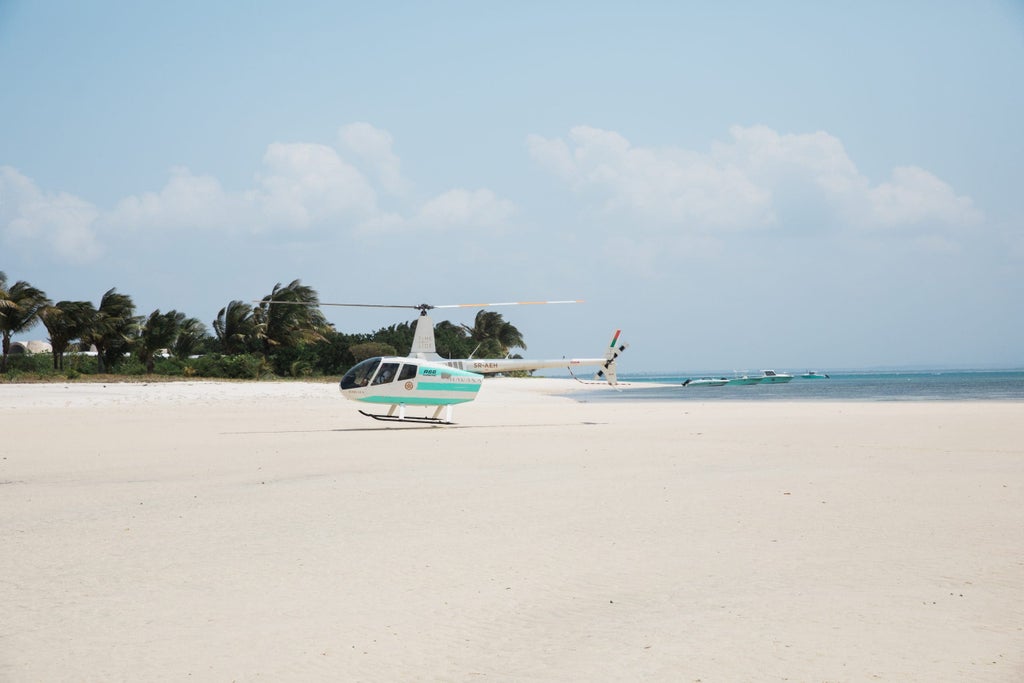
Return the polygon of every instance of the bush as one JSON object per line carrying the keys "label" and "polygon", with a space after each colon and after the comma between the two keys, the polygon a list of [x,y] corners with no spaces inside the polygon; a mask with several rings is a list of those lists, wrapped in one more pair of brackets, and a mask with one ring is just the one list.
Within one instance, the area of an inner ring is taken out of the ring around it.
{"label": "bush", "polygon": [[384,343],[376,342],[365,342],[367,343],[357,344],[350,347],[349,350],[357,362],[376,356],[393,356],[397,353],[394,347]]}
{"label": "bush", "polygon": [[262,356],[251,354],[242,354],[227,356],[220,354],[209,354],[186,361],[183,366],[182,373],[186,375],[219,379],[258,379],[269,374],[269,368]]}
{"label": "bush", "polygon": [[315,356],[314,368],[317,373],[329,376],[339,376],[344,374],[356,361],[349,349],[353,345],[366,341],[365,335],[346,335],[335,333],[329,335],[323,340],[314,345],[312,349]]}
{"label": "bush", "polygon": [[166,376],[183,376],[185,373],[185,363],[177,358],[156,358],[154,364],[154,374]]}
{"label": "bush", "polygon": [[8,356],[7,365],[9,375],[35,375],[46,376],[58,374],[53,369],[53,354],[45,353],[37,354],[12,354]]}
{"label": "bush", "polygon": [[289,347],[276,349],[269,357],[269,363],[274,374],[283,377],[307,377],[312,375],[317,361],[316,347],[312,345],[305,345],[297,347]]}
{"label": "bush", "polygon": [[131,376],[140,376],[146,374],[146,368],[144,364],[135,357],[131,356],[121,360],[109,369],[110,374],[119,374]]}
{"label": "bush", "polygon": [[98,361],[96,357],[87,355],[77,354],[66,354],[64,356],[64,372],[69,372],[74,371],[79,374],[97,374],[98,370]]}

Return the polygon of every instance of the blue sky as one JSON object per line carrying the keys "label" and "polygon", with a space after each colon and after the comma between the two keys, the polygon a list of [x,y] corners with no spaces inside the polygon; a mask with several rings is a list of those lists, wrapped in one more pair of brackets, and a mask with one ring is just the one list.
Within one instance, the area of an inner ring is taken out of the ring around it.
{"label": "blue sky", "polygon": [[[622,371],[844,368],[879,366],[1024,366],[1024,4],[1016,2],[714,3],[400,3],[0,2],[0,269],[61,299],[98,299],[110,286],[133,296],[140,313],[176,308],[209,323],[231,299],[253,300],[298,277],[328,302],[435,303],[584,298],[583,306],[504,309],[503,314],[523,331],[531,356],[595,355],[616,327],[632,345]],[[392,312],[327,310],[328,317],[343,331],[368,331],[403,319]]]}

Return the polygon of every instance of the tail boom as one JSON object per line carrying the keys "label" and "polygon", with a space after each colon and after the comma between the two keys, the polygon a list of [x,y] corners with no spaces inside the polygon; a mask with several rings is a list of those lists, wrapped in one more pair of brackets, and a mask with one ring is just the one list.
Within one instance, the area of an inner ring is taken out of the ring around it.
{"label": "tail boom", "polygon": [[619,344],[620,330],[616,330],[611,343],[606,350],[603,358],[568,358],[543,360],[529,359],[467,359],[440,361],[441,363],[457,369],[487,375],[518,371],[528,371],[549,368],[567,368],[571,373],[574,368],[583,367],[598,367],[595,379],[602,379],[614,387],[617,383],[616,372],[616,359],[628,348],[628,344]]}

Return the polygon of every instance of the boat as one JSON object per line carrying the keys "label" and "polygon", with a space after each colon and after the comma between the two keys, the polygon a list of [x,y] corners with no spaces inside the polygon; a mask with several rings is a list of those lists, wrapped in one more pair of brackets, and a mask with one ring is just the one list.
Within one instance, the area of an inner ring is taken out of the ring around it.
{"label": "boat", "polygon": [[759,384],[763,377],[755,376],[753,377],[745,375],[741,377],[739,376],[727,380],[729,385],[750,385]]}
{"label": "boat", "polygon": [[793,375],[782,373],[778,373],[773,370],[764,370],[759,382],[760,383],[785,383],[790,381],[793,379]]}
{"label": "boat", "polygon": [[730,381],[726,378],[719,378],[703,377],[705,378],[688,379],[681,384],[685,387],[690,386],[721,386],[725,385]]}
{"label": "boat", "polygon": [[800,379],[830,379],[829,375],[826,373],[819,373],[815,371],[809,371],[800,375]]}

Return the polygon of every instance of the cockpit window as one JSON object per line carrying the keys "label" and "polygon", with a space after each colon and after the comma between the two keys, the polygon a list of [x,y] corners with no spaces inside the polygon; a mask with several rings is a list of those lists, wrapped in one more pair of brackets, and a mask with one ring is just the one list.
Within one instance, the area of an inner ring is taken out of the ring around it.
{"label": "cockpit window", "polygon": [[417,366],[413,364],[404,364],[399,374],[398,381],[404,381],[414,379],[417,373]]}
{"label": "cockpit window", "polygon": [[382,363],[378,372],[372,383],[373,385],[377,385],[389,383],[393,381],[398,370],[399,364],[397,363]]}
{"label": "cockpit window", "polygon": [[370,378],[381,362],[381,357],[374,357],[363,361],[352,367],[342,378],[339,387],[343,390],[367,386]]}

